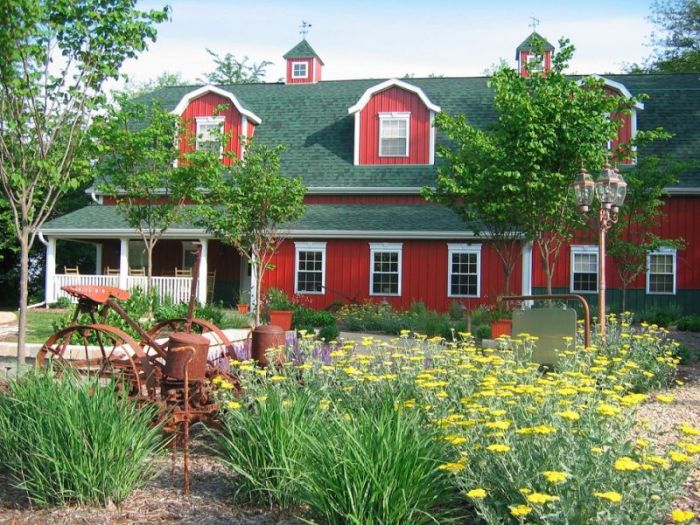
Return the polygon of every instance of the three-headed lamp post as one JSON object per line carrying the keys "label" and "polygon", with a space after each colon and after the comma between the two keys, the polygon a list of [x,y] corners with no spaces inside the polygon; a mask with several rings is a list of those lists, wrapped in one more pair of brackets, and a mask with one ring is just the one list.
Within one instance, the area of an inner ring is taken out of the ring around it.
{"label": "three-headed lamp post", "polygon": [[613,169],[606,163],[600,176],[594,181],[583,167],[573,184],[574,195],[576,203],[581,212],[587,213],[595,197],[600,203],[599,217],[597,226],[599,234],[598,275],[598,290],[599,332],[601,337],[605,337],[606,329],[605,302],[606,285],[605,272],[606,242],[606,234],[618,219],[618,212],[625,199],[627,188],[627,184],[617,169]]}

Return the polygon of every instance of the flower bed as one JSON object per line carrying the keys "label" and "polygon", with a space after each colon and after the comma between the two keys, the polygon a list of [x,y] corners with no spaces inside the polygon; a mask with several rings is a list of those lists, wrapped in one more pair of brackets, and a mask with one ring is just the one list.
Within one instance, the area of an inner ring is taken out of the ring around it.
{"label": "flower bed", "polygon": [[[677,426],[677,440],[665,447],[657,446],[651,431],[633,430],[635,407],[646,400],[645,390],[669,382],[676,366],[673,343],[653,326],[634,331],[625,321],[612,321],[608,340],[586,350],[568,341],[557,372],[545,374],[530,359],[534,341],[526,336],[503,341],[499,349],[477,349],[468,333],[457,344],[405,333],[391,343],[378,343],[368,338],[357,347],[348,343],[323,356],[285,365],[282,369],[257,370],[250,361],[238,365],[243,396],[235,399],[225,383],[218,392],[224,401],[224,428],[217,436],[219,453],[232,471],[245,481],[242,494],[293,508],[302,508],[308,517],[330,523],[447,523],[477,515],[487,523],[657,523],[690,516],[670,507],[699,452],[698,429],[688,423]],[[309,347],[303,355],[320,355]]]}

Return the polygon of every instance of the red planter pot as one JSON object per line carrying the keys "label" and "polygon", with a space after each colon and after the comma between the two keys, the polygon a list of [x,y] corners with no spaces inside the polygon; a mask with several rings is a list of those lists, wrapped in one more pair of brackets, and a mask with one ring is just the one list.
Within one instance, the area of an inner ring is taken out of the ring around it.
{"label": "red planter pot", "polygon": [[249,311],[249,305],[246,303],[240,303],[237,305],[237,309],[239,313],[248,313]]}
{"label": "red planter pot", "polygon": [[491,328],[492,336],[493,340],[502,335],[510,336],[512,328],[512,319],[502,319],[491,323]]}
{"label": "red planter pot", "polygon": [[292,318],[293,312],[290,310],[271,310],[269,313],[270,320],[269,324],[274,325],[281,327],[284,331],[290,330],[292,325]]}

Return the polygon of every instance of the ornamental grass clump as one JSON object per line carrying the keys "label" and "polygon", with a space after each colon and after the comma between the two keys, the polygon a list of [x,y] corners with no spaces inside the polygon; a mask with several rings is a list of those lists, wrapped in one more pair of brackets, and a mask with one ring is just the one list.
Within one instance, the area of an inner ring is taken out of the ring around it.
{"label": "ornamental grass clump", "polygon": [[[503,339],[499,349],[477,349],[470,334],[460,332],[458,342],[406,332],[388,342],[369,339],[335,346],[322,360],[314,358],[313,342],[303,338],[301,355],[310,357],[275,368],[257,370],[251,361],[233,364],[244,393],[233,406],[248,413],[252,425],[257,419],[256,399],[276,393],[292,408],[300,392],[312,400],[309,420],[297,421],[293,437],[303,443],[300,465],[287,480],[286,488],[309,518],[331,523],[410,523],[420,514],[437,516],[437,523],[471,511],[490,524],[514,523],[569,524],[655,524],[671,520],[671,505],[700,455],[700,430],[690,422],[678,426],[675,444],[657,445],[654,432],[637,423],[636,407],[648,399],[647,389],[669,383],[677,364],[664,333],[651,325],[636,332],[613,319],[609,337],[590,348],[563,340],[558,370],[547,372],[531,361],[536,339],[524,334],[512,339]],[[425,501],[414,514],[384,512],[418,499]],[[276,460],[268,468],[289,468]],[[413,460],[422,446],[423,463]],[[450,494],[461,493],[457,507]],[[219,389],[223,400],[232,390]],[[430,473],[424,468],[436,461]],[[433,501],[445,506],[431,507]]]}
{"label": "ornamental grass clump", "polygon": [[0,465],[35,504],[42,506],[76,503],[91,505],[103,505],[121,502],[135,489],[144,485],[157,474],[157,459],[163,453],[165,444],[160,427],[152,425],[154,411],[125,398],[112,383],[104,384],[95,379],[81,377],[64,371],[59,378],[50,372],[32,371],[21,378],[10,381],[7,390],[0,394]]}

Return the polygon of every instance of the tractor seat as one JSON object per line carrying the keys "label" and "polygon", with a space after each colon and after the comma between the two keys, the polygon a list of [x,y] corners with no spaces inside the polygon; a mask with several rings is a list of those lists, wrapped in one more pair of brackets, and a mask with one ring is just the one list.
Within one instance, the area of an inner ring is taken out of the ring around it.
{"label": "tractor seat", "polygon": [[126,300],[130,297],[130,293],[126,290],[115,287],[94,285],[72,285],[68,286],[63,286],[61,289],[72,296],[81,299],[86,299],[95,303],[104,304],[112,297],[121,300]]}

